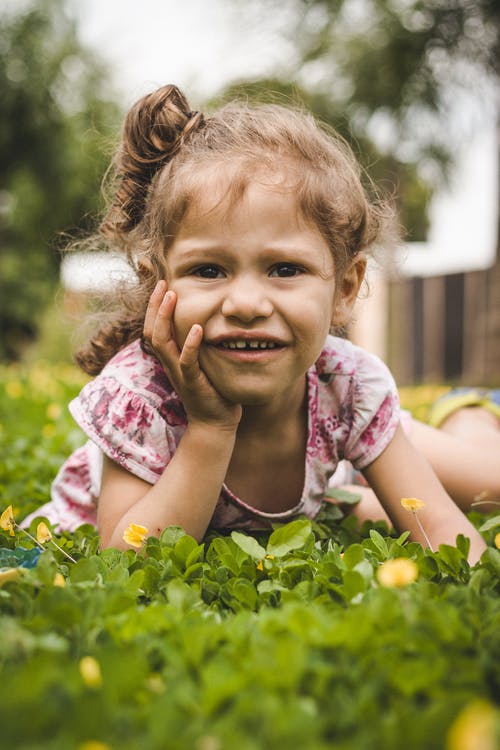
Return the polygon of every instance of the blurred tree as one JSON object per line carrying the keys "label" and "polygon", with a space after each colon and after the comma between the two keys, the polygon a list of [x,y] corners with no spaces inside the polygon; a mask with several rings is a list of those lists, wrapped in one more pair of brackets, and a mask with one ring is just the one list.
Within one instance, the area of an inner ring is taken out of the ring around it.
{"label": "blurred tree", "polygon": [[426,237],[428,227],[427,208],[433,193],[432,187],[420,176],[417,164],[399,159],[396,155],[390,152],[383,153],[363,129],[356,132],[345,111],[332,96],[330,91],[324,91],[313,88],[309,89],[297,83],[288,82],[281,78],[266,78],[253,81],[236,82],[226,86],[210,104],[212,105],[240,98],[251,101],[278,103],[300,107],[304,106],[322,121],[328,123],[349,142],[361,164],[369,175],[370,181],[366,180],[366,186],[370,191],[374,185],[382,188],[384,192],[394,197],[402,223],[411,239],[422,240]]}
{"label": "blurred tree", "polygon": [[74,20],[67,14],[64,0],[38,0],[0,11],[0,94],[3,115],[0,124],[0,353],[0,359],[17,359],[26,343],[35,337],[42,311],[51,298],[58,276],[58,250],[64,233],[82,229],[98,206],[100,181],[104,169],[103,142],[116,127],[119,109],[110,95],[108,73],[92,52],[83,47],[77,37]]}
{"label": "blurred tree", "polygon": [[424,240],[427,227],[425,213],[433,190],[446,177],[456,151],[469,136],[486,109],[490,117],[496,115],[498,104],[497,84],[500,71],[500,3],[496,0],[317,0],[267,0],[259,4],[257,0],[255,13],[262,13],[262,23],[272,15],[281,17],[282,34],[290,40],[290,59],[273,79],[247,82],[232,86],[229,93],[256,96],[270,90],[301,100],[322,118],[331,123],[348,138],[372,176],[393,182],[400,198],[402,219],[411,239]]}

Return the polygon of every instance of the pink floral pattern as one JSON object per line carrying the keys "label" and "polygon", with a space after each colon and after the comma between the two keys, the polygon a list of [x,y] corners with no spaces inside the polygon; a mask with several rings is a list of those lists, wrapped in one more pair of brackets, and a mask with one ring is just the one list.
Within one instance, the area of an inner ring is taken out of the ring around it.
{"label": "pink floral pattern", "polygon": [[[37,515],[45,515],[56,527],[72,530],[82,523],[95,523],[103,453],[133,474],[154,485],[171,459],[188,423],[183,406],[156,358],[143,351],[138,340],[117,353],[97,378],[85,386],[69,407],[73,417],[90,439],[65,462],[53,483],[51,501],[25,520],[26,525]],[[251,529],[268,526],[271,521],[288,519],[300,513],[313,518],[321,507],[329,484],[349,483],[353,470],[359,471],[372,462],[391,441],[400,419],[399,403],[395,384],[386,366],[377,358],[345,340],[329,336],[319,358],[307,373],[308,403],[308,435],[305,459],[305,481],[302,496],[298,504],[286,512],[272,514],[256,509],[239,499],[224,484],[211,524],[215,528],[234,529]]]}

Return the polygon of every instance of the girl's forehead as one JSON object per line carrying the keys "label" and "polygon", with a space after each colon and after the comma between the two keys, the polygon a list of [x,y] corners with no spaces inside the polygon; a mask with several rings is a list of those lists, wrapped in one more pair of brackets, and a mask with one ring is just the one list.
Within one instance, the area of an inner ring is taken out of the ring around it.
{"label": "girl's forehead", "polygon": [[274,206],[282,206],[298,224],[303,224],[305,218],[300,209],[297,186],[297,179],[287,171],[278,169],[265,169],[253,164],[254,169],[235,169],[231,164],[214,169],[203,169],[196,177],[196,182],[192,184],[187,197],[186,210],[181,224],[207,220],[214,220],[229,223],[234,215],[246,210],[253,211],[265,210],[268,202],[272,202]]}

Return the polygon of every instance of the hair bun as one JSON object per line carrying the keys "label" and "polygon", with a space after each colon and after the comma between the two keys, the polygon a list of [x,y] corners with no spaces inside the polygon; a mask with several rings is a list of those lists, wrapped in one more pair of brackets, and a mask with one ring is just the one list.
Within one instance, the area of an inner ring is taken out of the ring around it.
{"label": "hair bun", "polygon": [[143,215],[148,185],[158,171],[178,150],[189,133],[203,125],[203,115],[199,112],[192,112],[185,97],[175,85],[166,85],[137,101],[128,112],[124,123],[121,146],[115,161],[115,172],[119,182],[114,201],[106,216],[101,228],[104,233],[127,232],[134,228],[141,220]]}

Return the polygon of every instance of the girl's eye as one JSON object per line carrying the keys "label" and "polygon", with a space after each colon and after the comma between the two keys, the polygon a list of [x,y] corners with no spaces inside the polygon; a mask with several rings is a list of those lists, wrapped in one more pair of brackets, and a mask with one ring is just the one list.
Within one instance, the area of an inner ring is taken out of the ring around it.
{"label": "girl's eye", "polygon": [[222,278],[223,274],[221,270],[217,266],[213,265],[207,264],[194,269],[193,274],[201,278],[208,279],[213,279]]}
{"label": "girl's eye", "polygon": [[298,266],[294,264],[290,263],[280,263],[274,267],[270,275],[272,277],[285,278],[289,278],[294,277],[302,273],[302,269]]}

